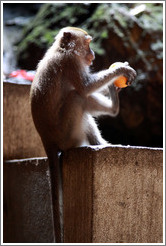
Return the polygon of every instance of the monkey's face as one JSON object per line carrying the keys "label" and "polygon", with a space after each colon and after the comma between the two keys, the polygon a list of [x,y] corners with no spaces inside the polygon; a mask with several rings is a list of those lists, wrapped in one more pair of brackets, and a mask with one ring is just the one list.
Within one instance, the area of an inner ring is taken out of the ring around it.
{"label": "monkey's face", "polygon": [[93,51],[90,47],[90,43],[92,39],[93,38],[89,35],[87,34],[85,35],[86,34],[79,36],[77,39],[76,44],[77,42],[76,46],[76,50],[77,50],[75,53],[77,54],[78,51],[79,56],[79,58],[80,62],[87,66],[90,66],[91,65],[93,60],[95,59],[95,55]]}
{"label": "monkey's face", "polygon": [[84,47],[85,55],[85,59],[84,57],[86,65],[90,66],[91,65],[93,60],[95,59],[95,55],[93,51],[90,47],[90,43],[92,39],[89,35],[88,37],[85,37],[85,39],[84,43],[85,43]]}
{"label": "monkey's face", "polygon": [[90,47],[90,43],[92,39],[93,38],[84,31],[82,29],[70,27],[67,27],[62,30],[62,34],[60,44],[61,48],[62,48],[68,51],[68,55],[69,54],[73,56],[74,54],[75,58],[79,60],[79,62],[83,63],[88,66],[90,66],[95,58],[95,55],[93,51]]}

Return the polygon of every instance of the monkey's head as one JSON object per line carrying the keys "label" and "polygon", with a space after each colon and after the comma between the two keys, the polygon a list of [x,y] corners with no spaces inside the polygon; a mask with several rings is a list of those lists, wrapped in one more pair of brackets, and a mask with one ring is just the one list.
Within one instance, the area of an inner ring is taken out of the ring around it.
{"label": "monkey's head", "polygon": [[62,29],[61,29],[59,33],[56,37],[56,39],[59,43],[61,49],[63,49],[66,53],[66,50],[68,54],[73,56],[81,62],[82,62],[86,65],[90,66],[95,57],[93,50],[90,47],[90,43],[92,39],[92,38],[88,33],[83,30],[79,28],[73,27],[66,27]]}

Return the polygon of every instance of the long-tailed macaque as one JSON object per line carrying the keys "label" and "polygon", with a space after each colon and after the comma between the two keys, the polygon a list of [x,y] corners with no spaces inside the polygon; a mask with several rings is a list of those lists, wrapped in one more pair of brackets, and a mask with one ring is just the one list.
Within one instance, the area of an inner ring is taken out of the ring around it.
{"label": "long-tailed macaque", "polygon": [[[34,123],[41,138],[48,157],[51,173],[53,199],[55,231],[56,242],[62,242],[62,228],[60,228],[59,199],[60,167],[58,164],[58,151],[64,151],[71,148],[87,145],[93,145],[106,144],[107,142],[103,139],[95,121],[94,117],[101,115],[105,115],[116,116],[119,111],[119,104],[118,91],[114,84],[115,79],[122,75],[128,78],[130,83],[136,78],[136,72],[126,62],[119,66],[95,73],[90,72],[89,67],[92,63],[95,57],[94,53],[89,46],[92,38],[88,33],[79,28],[67,27],[60,30],[53,44],[46,53],[43,59],[39,62],[35,78],[31,87],[31,106]],[[106,97],[102,92],[103,89],[108,89],[110,96]]]}

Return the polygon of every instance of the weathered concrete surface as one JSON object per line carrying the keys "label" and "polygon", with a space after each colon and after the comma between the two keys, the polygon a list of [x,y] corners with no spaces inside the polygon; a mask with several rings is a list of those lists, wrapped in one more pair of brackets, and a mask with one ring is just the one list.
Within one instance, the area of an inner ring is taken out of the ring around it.
{"label": "weathered concrete surface", "polygon": [[99,149],[83,148],[66,152],[64,156],[63,168],[64,174],[64,233],[65,243],[162,243],[163,209],[163,190],[162,173],[163,167],[162,150],[142,148],[107,147]]}
{"label": "weathered concrete surface", "polygon": [[3,227],[4,231],[4,235],[3,241],[6,243],[49,243],[53,242],[54,234],[53,228],[52,213],[51,201],[49,172],[48,171],[48,163],[46,157],[41,159],[37,159],[19,160],[11,161],[4,163],[4,219],[3,217],[4,225]]}
{"label": "weathered concrete surface", "polygon": [[93,150],[84,148],[77,148],[79,149],[74,149],[65,153],[63,161],[63,191],[64,213],[64,243],[92,243],[93,241],[92,235],[93,221],[93,163]]}
{"label": "weathered concrete surface", "polygon": [[[114,146],[110,147],[102,147],[77,148],[68,151],[63,154],[63,188],[64,210],[64,243],[162,243],[163,221],[163,153],[162,149],[135,148]],[[48,170],[48,162],[44,159],[11,161],[4,164],[4,242],[19,243],[49,243],[53,242],[53,234],[51,204]]]}
{"label": "weathered concrete surface", "polygon": [[42,156],[46,156],[42,143],[38,134],[34,126],[31,115],[30,106],[29,94],[30,90],[30,85],[20,84],[7,83],[3,83],[3,149],[4,159],[27,158],[35,157],[37,156],[41,157]]}

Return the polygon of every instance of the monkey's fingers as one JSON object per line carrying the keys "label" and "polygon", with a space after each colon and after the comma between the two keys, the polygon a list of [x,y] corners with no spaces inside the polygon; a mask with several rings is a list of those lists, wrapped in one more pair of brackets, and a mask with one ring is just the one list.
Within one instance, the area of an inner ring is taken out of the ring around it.
{"label": "monkey's fingers", "polygon": [[132,68],[129,66],[127,67],[129,68],[127,78],[128,78],[127,85],[130,85],[135,79],[137,75],[136,71]]}
{"label": "monkey's fingers", "polygon": [[129,86],[133,83],[132,82],[128,80],[126,83],[128,87]]}
{"label": "monkey's fingers", "polygon": [[116,87],[116,91],[119,93],[120,92],[122,88]]}
{"label": "monkey's fingers", "polygon": [[125,66],[129,66],[129,64],[126,60],[124,63]]}

